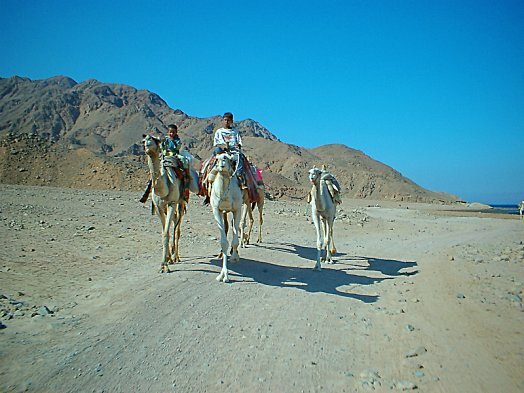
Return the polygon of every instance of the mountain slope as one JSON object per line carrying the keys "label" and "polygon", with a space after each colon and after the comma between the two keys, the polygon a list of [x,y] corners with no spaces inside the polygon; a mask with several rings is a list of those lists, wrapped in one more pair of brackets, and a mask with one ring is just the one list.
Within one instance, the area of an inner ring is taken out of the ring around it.
{"label": "mountain slope", "polygon": [[[205,118],[192,117],[177,109],[172,109],[157,94],[125,85],[106,83],[90,80],[80,83],[63,76],[34,81],[16,76],[9,78],[0,78],[0,136],[2,140],[0,151],[0,181],[7,183],[44,184],[72,187],[85,187],[129,189],[139,189],[147,177],[141,140],[142,133],[162,133],[171,122],[177,124],[184,144],[195,157],[193,165],[197,167],[211,153],[214,130],[220,126],[220,116]],[[325,145],[311,150],[284,143],[258,122],[246,118],[235,123],[244,140],[245,152],[257,166],[263,169],[268,193],[274,197],[303,198],[310,188],[307,175],[311,167],[325,164],[340,179],[344,197],[446,203],[458,200],[454,196],[436,193],[423,189],[393,169],[369,157],[363,153],[343,145]],[[72,159],[75,166],[90,168],[91,172],[82,170],[68,171]]]}

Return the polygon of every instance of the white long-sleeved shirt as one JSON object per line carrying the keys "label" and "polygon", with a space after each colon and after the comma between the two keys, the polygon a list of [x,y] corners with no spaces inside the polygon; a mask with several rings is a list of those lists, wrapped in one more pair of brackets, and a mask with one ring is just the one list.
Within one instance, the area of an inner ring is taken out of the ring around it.
{"label": "white long-sleeved shirt", "polygon": [[224,128],[220,128],[215,132],[214,139],[214,146],[220,145],[224,145],[229,144],[229,147],[237,149],[239,148],[239,145],[242,145],[241,137],[238,131],[234,128],[228,129]]}

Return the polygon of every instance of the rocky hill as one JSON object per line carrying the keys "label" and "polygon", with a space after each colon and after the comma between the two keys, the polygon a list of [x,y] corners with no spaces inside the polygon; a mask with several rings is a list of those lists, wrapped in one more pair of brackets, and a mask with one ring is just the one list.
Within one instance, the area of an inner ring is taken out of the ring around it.
{"label": "rocky hill", "polygon": [[[210,155],[214,130],[220,126],[220,116],[205,118],[192,117],[177,109],[172,109],[156,94],[124,85],[105,83],[93,80],[78,83],[67,77],[60,76],[43,80],[32,80],[15,76],[10,78],[0,78],[0,181],[4,183],[130,190],[140,190],[148,177],[141,141],[143,132],[163,132],[169,123],[177,124],[184,144],[195,158],[193,165],[198,168],[200,161]],[[351,198],[383,199],[418,202],[449,203],[457,200],[455,196],[430,191],[422,188],[393,169],[356,150],[343,145],[326,145],[310,149],[284,143],[258,122],[246,118],[235,123],[244,140],[245,152],[253,162],[263,169],[269,197],[303,198],[309,189],[307,170],[316,165],[325,164],[336,175],[344,189],[343,196]]]}

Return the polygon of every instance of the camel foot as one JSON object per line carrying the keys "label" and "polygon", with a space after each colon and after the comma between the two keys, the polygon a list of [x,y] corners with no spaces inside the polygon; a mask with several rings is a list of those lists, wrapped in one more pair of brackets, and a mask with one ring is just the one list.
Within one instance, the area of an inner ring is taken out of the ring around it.
{"label": "camel foot", "polygon": [[313,269],[313,271],[319,271],[320,273],[321,269],[320,263],[317,262],[317,263]]}
{"label": "camel foot", "polygon": [[228,276],[222,272],[216,277],[216,279],[217,281],[226,283],[229,282]]}
{"label": "camel foot", "polygon": [[239,259],[239,254],[237,253],[233,253],[230,258],[229,260],[234,263],[239,262],[240,258]]}
{"label": "camel foot", "polygon": [[166,265],[162,265],[160,271],[160,273],[171,273],[171,272],[167,264]]}

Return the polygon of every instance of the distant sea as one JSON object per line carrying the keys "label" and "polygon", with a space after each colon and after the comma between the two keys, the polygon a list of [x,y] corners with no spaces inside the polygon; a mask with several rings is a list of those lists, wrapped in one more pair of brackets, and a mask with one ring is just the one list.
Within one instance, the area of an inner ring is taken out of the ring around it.
{"label": "distant sea", "polygon": [[491,204],[489,205],[493,207],[493,209],[485,210],[483,211],[486,212],[492,213],[513,214],[517,215],[519,214],[518,205],[508,204]]}

